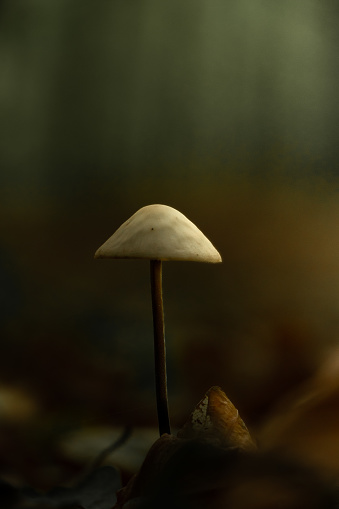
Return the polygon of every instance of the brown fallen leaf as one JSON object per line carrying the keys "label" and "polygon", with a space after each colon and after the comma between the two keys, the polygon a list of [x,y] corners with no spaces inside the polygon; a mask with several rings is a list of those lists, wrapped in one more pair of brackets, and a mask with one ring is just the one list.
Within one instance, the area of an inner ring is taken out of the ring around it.
{"label": "brown fallen leaf", "polygon": [[164,434],[155,442],[149,451],[139,471],[129,482],[125,487],[118,491],[116,504],[113,509],[122,509],[127,503],[131,505],[133,500],[136,504],[149,496],[157,485],[169,463],[173,457],[191,443],[203,444],[217,447],[221,450],[238,450],[244,452],[256,451],[256,446],[238,412],[226,395],[219,387],[211,387],[194,410],[190,418],[179,432],[177,436]]}
{"label": "brown fallen leaf", "polygon": [[113,509],[121,509],[128,502],[142,498],[147,497],[152,490],[153,484],[164,468],[169,459],[177,450],[181,446],[181,441],[173,435],[164,434],[152,445],[138,473],[133,476],[124,488],[123,488],[117,492],[117,502]]}
{"label": "brown fallen leaf", "polygon": [[118,493],[118,503],[114,509],[207,509],[222,509],[226,508],[239,509],[270,509],[274,508],[295,509],[334,509],[338,507],[338,495],[336,487],[326,482],[312,470],[259,452],[248,453],[235,448],[224,448],[206,441],[194,439],[180,439],[164,434],[152,447],[138,475],[128,487]]}
{"label": "brown fallen leaf", "polygon": [[224,447],[233,447],[248,451],[252,451],[256,449],[256,445],[251,437],[245,424],[239,415],[238,411],[219,386],[212,386],[206,393],[204,397],[197,405],[190,418],[178,433],[178,438],[195,438],[212,442],[216,445],[220,445]]}

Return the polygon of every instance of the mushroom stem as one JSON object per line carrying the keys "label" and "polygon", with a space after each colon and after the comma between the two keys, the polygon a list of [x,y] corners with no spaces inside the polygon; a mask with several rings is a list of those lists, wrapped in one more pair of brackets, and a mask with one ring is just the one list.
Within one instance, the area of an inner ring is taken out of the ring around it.
{"label": "mushroom stem", "polygon": [[150,263],[151,288],[152,296],[153,323],[154,333],[154,348],[155,370],[156,397],[157,401],[158,420],[160,436],[165,433],[170,434],[170,427],[168,407],[167,385],[166,364],[166,352],[164,328],[164,317],[162,291],[162,262],[159,260],[151,260]]}

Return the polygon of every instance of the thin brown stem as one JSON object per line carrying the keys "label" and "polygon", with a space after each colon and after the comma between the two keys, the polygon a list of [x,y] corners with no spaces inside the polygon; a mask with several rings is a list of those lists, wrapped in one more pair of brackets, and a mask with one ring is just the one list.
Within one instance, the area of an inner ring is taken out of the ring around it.
{"label": "thin brown stem", "polygon": [[170,434],[170,427],[168,407],[167,385],[166,364],[166,352],[164,328],[164,317],[162,291],[162,262],[158,260],[151,260],[150,263],[151,288],[152,296],[153,323],[154,333],[154,347],[155,369],[155,376],[156,392],[158,419],[160,436],[165,433]]}

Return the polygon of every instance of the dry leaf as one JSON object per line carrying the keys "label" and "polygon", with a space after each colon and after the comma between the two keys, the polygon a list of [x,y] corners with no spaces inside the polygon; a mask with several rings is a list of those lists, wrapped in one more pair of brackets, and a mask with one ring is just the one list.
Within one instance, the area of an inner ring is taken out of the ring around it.
{"label": "dry leaf", "polygon": [[147,496],[150,491],[152,491],[153,484],[161,473],[170,458],[178,449],[181,445],[181,441],[173,435],[163,434],[151,447],[146,457],[138,474],[132,477],[126,486],[117,492],[117,503],[113,508],[118,509],[122,508],[125,504],[133,499],[138,499]]}
{"label": "dry leaf", "polygon": [[[202,446],[211,446],[217,450],[225,452],[225,450],[254,451],[256,447],[243,421],[239,416],[238,411],[219,387],[211,387],[206,393],[193,412],[189,420],[178,433],[177,437],[165,434],[152,445],[138,474],[131,479],[127,486],[118,492],[117,497],[118,501],[114,509],[120,509],[134,501],[141,501],[152,493],[163,477],[163,474],[174,457],[182,452],[184,459],[188,444],[192,444],[193,451],[199,451]],[[207,481],[199,480],[200,484]]]}
{"label": "dry leaf", "polygon": [[255,450],[256,446],[249,433],[248,429],[239,415],[238,411],[227,397],[225,393],[218,387],[214,386],[207,391],[204,397],[197,405],[190,418],[178,433],[178,438],[195,438],[216,442],[224,446],[239,448],[248,451]]}

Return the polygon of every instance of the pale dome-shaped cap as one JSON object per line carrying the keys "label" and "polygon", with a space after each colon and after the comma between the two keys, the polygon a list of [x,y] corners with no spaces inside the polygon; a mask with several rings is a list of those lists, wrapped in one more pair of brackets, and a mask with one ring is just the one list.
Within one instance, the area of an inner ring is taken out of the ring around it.
{"label": "pale dome-shaped cap", "polygon": [[124,223],[118,229],[95,253],[95,258],[134,258],[138,259],[196,261],[214,263],[222,262],[221,256],[212,244],[198,228],[180,212],[169,206],[158,204],[142,207]]}

